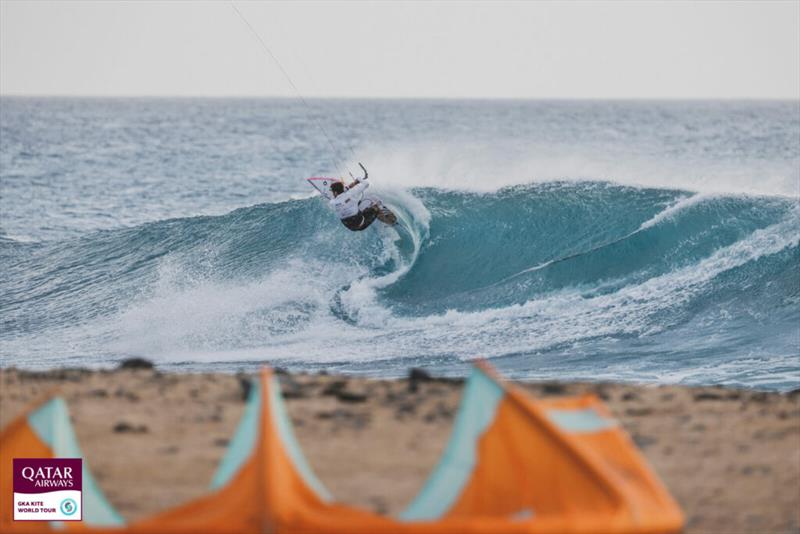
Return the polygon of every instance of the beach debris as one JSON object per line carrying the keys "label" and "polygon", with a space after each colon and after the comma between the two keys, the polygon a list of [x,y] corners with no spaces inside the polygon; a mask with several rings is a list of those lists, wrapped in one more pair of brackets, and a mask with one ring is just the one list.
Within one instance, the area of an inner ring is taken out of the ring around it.
{"label": "beach debris", "polygon": [[432,376],[426,371],[420,368],[411,368],[409,372],[408,379],[408,391],[412,393],[416,393],[418,389],[418,383],[429,382],[433,380]]}
{"label": "beach debris", "polygon": [[442,384],[457,385],[462,385],[465,379],[458,377],[437,377],[433,376],[423,369],[419,368],[410,368],[408,376],[408,391],[412,393],[416,393],[420,384],[433,382]]}
{"label": "beach debris", "polygon": [[322,390],[321,394],[324,396],[336,396],[340,391],[344,390],[347,386],[347,382],[344,380],[335,380],[330,383]]}
{"label": "beach debris", "polygon": [[644,435],[640,434],[635,434],[631,435],[634,442],[640,448],[644,449],[656,443],[657,443],[657,439],[651,436]]}
{"label": "beach debris", "polygon": [[203,415],[198,415],[194,416],[191,420],[196,423],[217,423],[222,421],[222,416],[220,412],[215,412],[215,413]]}
{"label": "beach debris", "polygon": [[387,515],[389,510],[385,499],[379,496],[373,496],[369,498],[370,507],[376,514],[383,515]]}
{"label": "beach debris", "polygon": [[395,414],[395,419],[402,420],[406,416],[413,416],[416,412],[416,403],[411,401],[407,402],[403,402],[398,405]]}
{"label": "beach debris", "polygon": [[599,398],[604,401],[608,401],[611,399],[611,395],[609,394],[605,385],[595,385],[593,390],[595,394]]}
{"label": "beach debris", "polygon": [[353,412],[339,408],[338,408],[333,410],[317,412],[316,414],[316,418],[324,420],[333,419],[349,419]]}
{"label": "beach debris", "polygon": [[640,398],[636,393],[632,392],[626,392],[619,398],[623,401],[625,401],[640,400]]}
{"label": "beach debris", "polygon": [[304,385],[299,382],[287,373],[279,375],[282,395],[284,399],[296,399],[307,398],[308,394]]}
{"label": "beach debris", "polygon": [[367,401],[367,396],[361,393],[357,393],[345,390],[337,392],[336,397],[340,402],[355,403],[359,403]]}
{"label": "beach debris", "polygon": [[115,424],[113,428],[113,432],[118,433],[148,433],[148,427],[143,424],[135,425],[126,421],[122,421]]}
{"label": "beach debris", "polygon": [[434,408],[424,415],[423,420],[427,423],[434,423],[440,421],[448,421],[452,419],[454,414],[454,408],[447,406],[443,401],[439,401]]}
{"label": "beach debris", "polygon": [[724,397],[720,394],[706,391],[694,394],[694,401],[704,401],[723,400]]}
{"label": "beach debris", "polygon": [[320,395],[327,396],[335,396],[339,401],[349,403],[356,403],[365,402],[367,399],[367,394],[350,391],[347,388],[348,383],[344,380],[335,380],[327,385],[322,391]]}
{"label": "beach debris", "polygon": [[356,429],[360,429],[365,427],[369,422],[372,416],[367,412],[356,412],[341,408],[337,408],[332,410],[317,412],[315,416],[318,419],[334,422],[334,430],[341,428],[348,427]]}
{"label": "beach debris", "polygon": [[138,402],[140,399],[138,395],[132,392],[126,390],[122,388],[118,388],[115,392],[115,396],[119,398],[124,398],[131,402]]}
{"label": "beach debris", "polygon": [[124,359],[118,364],[118,369],[138,370],[142,370],[144,369],[149,370],[154,369],[154,364],[150,361],[144,358],[138,357],[133,357]]}
{"label": "beach debris", "polygon": [[421,368],[414,367],[409,370],[408,380],[415,382],[425,382],[434,380],[432,376],[428,372]]}
{"label": "beach debris", "polygon": [[21,381],[62,381],[79,382],[85,377],[90,375],[93,372],[84,368],[66,368],[62,369],[57,369],[46,371],[21,371],[18,376]]}
{"label": "beach debris", "polygon": [[237,376],[241,390],[241,402],[247,402],[249,397],[252,386],[251,380],[247,375],[243,374],[236,375]]}
{"label": "beach debris", "polygon": [[542,385],[542,393],[546,395],[560,395],[566,393],[566,388],[563,384],[556,382],[543,382]]}

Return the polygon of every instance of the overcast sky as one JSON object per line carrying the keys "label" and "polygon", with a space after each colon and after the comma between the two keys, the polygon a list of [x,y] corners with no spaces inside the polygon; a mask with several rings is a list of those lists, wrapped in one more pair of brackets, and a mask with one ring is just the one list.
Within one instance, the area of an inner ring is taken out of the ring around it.
{"label": "overcast sky", "polygon": [[[285,67],[304,96],[369,97],[678,98],[800,98],[800,2],[793,0],[770,2],[489,2],[292,2],[239,2],[235,3]],[[291,86],[228,2],[70,2],[30,2],[0,0],[0,93],[63,95],[294,95]]]}

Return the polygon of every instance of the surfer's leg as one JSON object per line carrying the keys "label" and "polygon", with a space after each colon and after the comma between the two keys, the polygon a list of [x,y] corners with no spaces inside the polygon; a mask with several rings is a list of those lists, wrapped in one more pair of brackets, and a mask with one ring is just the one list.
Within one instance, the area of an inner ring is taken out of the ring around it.
{"label": "surfer's leg", "polygon": [[347,228],[352,231],[358,231],[362,229],[361,227],[363,223],[364,219],[360,213],[355,215],[341,220],[342,224]]}
{"label": "surfer's leg", "polygon": [[374,222],[378,215],[379,211],[375,205],[361,212],[362,218],[362,222],[360,226],[359,230],[363,230],[367,228]]}
{"label": "surfer's leg", "polygon": [[374,206],[373,206],[355,215],[341,220],[341,221],[350,231],[361,231],[369,227],[379,214],[379,210]]}

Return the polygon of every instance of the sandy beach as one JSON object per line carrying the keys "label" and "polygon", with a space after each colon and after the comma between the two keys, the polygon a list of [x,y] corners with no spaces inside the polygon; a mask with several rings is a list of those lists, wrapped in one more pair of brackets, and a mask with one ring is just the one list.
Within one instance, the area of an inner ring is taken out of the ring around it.
{"label": "sandy beach", "polygon": [[[520,384],[535,396],[572,395],[591,391],[604,399],[679,502],[687,518],[686,532],[800,532],[800,393],[784,394],[710,387],[654,386],[546,382]],[[126,518],[132,521],[203,494],[241,416],[248,382],[246,375],[164,373],[154,369],[129,369],[108,371],[66,370],[34,372],[0,369],[0,425],[5,426],[36,399],[56,390],[66,399],[85,457],[109,499]],[[415,371],[404,380],[382,380],[326,375],[280,375],[285,399],[299,440],[314,471],[339,500],[389,514],[400,512],[420,487],[445,446],[460,397],[463,381],[437,378]]]}

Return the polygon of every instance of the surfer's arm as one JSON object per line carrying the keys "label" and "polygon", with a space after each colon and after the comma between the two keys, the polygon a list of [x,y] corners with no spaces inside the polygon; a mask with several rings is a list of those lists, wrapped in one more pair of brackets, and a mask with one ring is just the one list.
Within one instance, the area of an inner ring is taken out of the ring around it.
{"label": "surfer's arm", "polygon": [[358,194],[363,192],[369,185],[368,183],[364,182],[357,181],[356,183],[351,186],[348,190],[349,192],[353,192],[353,194]]}

